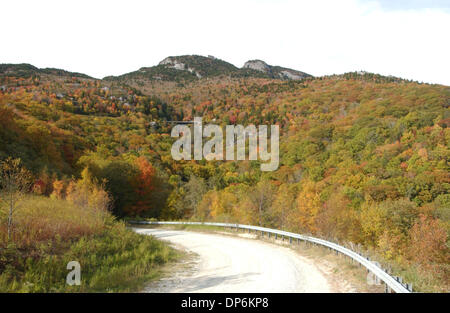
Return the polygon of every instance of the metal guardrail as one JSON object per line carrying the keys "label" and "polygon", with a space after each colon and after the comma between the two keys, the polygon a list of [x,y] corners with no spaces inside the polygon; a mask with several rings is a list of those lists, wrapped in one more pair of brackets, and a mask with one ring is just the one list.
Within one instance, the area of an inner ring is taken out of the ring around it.
{"label": "metal guardrail", "polygon": [[224,227],[239,229],[250,230],[261,232],[262,237],[266,232],[270,238],[270,234],[276,235],[274,237],[280,236],[289,238],[291,243],[293,238],[300,242],[300,240],[327,247],[352,259],[359,263],[372,273],[379,279],[385,283],[391,290],[397,293],[408,293],[412,292],[410,285],[404,284],[401,282],[401,278],[397,277],[395,278],[387,273],[387,272],[371,261],[363,256],[349,249],[329,241],[309,236],[283,231],[263,227],[239,224],[200,222],[180,222],[158,221],[129,221],[129,223],[136,224],[174,225],[202,225]]}

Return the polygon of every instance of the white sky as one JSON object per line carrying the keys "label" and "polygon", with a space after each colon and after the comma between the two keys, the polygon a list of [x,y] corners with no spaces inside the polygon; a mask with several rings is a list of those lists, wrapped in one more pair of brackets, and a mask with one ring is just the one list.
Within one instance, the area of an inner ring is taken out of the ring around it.
{"label": "white sky", "polygon": [[188,54],[213,55],[240,67],[249,59],[261,59],[272,65],[279,65],[303,71],[316,76],[360,70],[402,77],[420,81],[450,85],[450,1],[431,1],[411,0],[407,1],[329,0],[292,1],[288,0],[243,0],[201,1],[189,0],[139,1],[130,0],[116,1],[72,0],[44,1],[2,0],[1,5],[1,19],[0,63],[29,63],[39,67],[53,67],[80,72],[99,78],[109,75],[117,75],[136,70],[141,67],[155,65],[166,56]]}

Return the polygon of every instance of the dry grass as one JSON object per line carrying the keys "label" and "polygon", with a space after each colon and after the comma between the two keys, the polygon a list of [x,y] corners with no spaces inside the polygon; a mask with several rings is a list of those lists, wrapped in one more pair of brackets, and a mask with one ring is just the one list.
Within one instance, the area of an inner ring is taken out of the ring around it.
{"label": "dry grass", "polygon": [[[36,246],[40,243],[57,239],[65,241],[82,237],[80,236],[90,235],[101,232],[104,227],[106,218],[108,218],[108,214],[104,210],[89,208],[82,208],[68,201],[40,196],[28,195],[23,198],[18,204],[18,208],[14,218],[14,224],[12,240],[18,248],[27,248]],[[4,218],[1,219],[0,230],[0,246],[7,246],[6,224]],[[4,204],[1,209],[4,213],[7,208]],[[6,215],[2,213],[2,217]]]}
{"label": "dry grass", "polygon": [[[0,236],[1,240],[0,253],[0,292],[100,292],[137,291],[147,282],[159,277],[162,265],[178,257],[178,253],[166,244],[150,236],[139,235],[126,228],[124,223],[116,221],[106,210],[87,205],[82,205],[72,201],[30,195],[21,200],[15,218],[13,241],[7,243],[5,220],[1,220]],[[66,284],[67,264],[74,259],[81,264],[82,281],[80,286],[70,286]]]}

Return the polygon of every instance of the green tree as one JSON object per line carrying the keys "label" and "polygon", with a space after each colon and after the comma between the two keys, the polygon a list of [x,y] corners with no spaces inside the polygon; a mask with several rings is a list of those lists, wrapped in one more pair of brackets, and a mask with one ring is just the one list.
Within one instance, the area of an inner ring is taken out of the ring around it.
{"label": "green tree", "polygon": [[1,198],[7,203],[8,210],[7,217],[7,231],[8,241],[11,241],[14,215],[18,207],[18,203],[25,193],[30,191],[32,184],[32,175],[27,169],[22,166],[20,159],[13,159],[10,157],[5,160],[0,162],[0,185],[2,196]]}

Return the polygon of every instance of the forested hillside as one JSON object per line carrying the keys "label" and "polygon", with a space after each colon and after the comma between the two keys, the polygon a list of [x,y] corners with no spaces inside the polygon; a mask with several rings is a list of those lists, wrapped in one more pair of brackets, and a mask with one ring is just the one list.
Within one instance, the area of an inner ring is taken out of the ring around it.
{"label": "forested hillside", "polygon": [[[67,72],[37,71],[27,67],[25,72],[4,71],[0,76],[0,159],[19,158],[34,175],[32,190],[37,195],[65,198],[70,194],[74,179],[80,179],[82,172],[102,184],[112,199],[111,211],[117,216],[224,221],[259,225],[310,234],[344,243],[358,244],[392,263],[411,270],[412,275],[422,276],[422,290],[448,290],[450,274],[449,234],[450,230],[450,149],[450,87],[424,84],[366,73],[351,73],[334,76],[285,81],[260,76],[232,75],[232,68],[224,77],[189,79],[172,82],[127,81],[128,78],[99,80]],[[171,120],[191,120],[197,116],[203,117],[203,121],[222,125],[233,124],[280,125],[280,168],[273,172],[260,172],[259,161],[174,161],[169,153],[174,139],[170,137]],[[176,70],[166,69],[167,75]]]}

